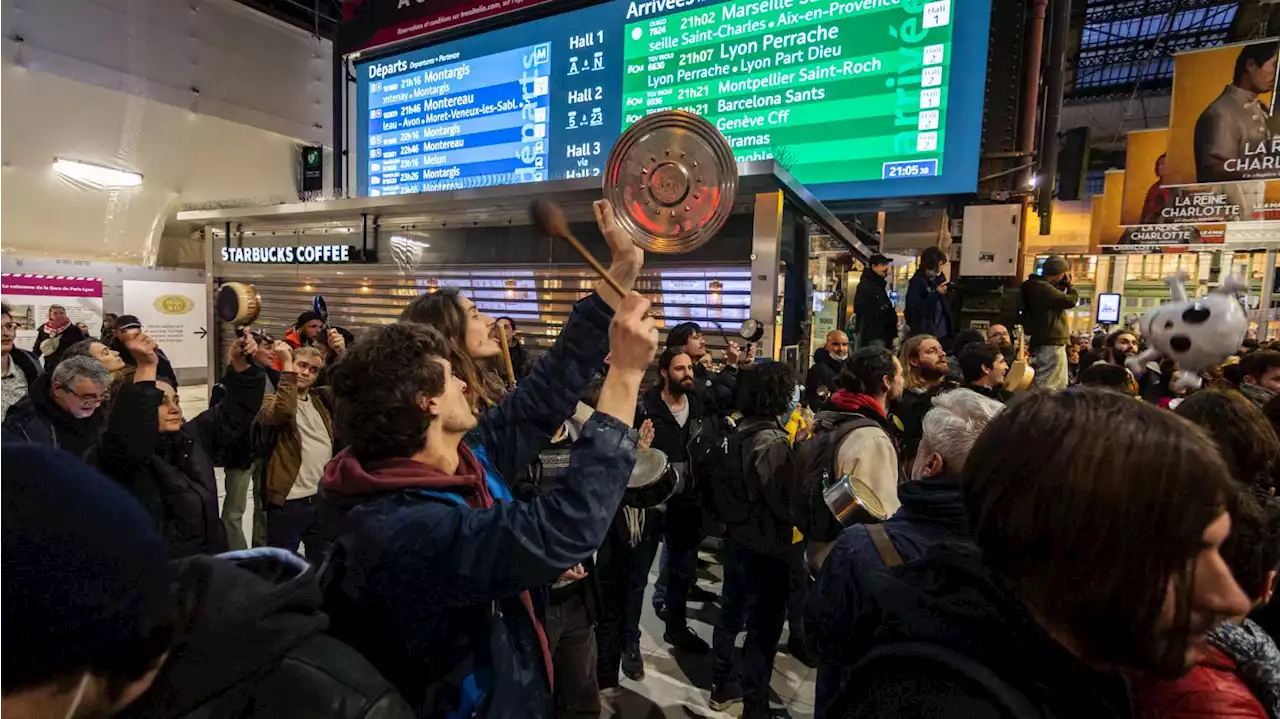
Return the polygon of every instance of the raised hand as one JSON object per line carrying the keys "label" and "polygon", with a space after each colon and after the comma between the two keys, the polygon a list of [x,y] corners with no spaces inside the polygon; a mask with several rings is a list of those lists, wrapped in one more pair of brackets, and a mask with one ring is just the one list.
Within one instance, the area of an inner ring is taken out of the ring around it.
{"label": "raised hand", "polygon": [[154,340],[144,333],[140,332],[125,342],[126,347],[139,365],[154,365],[158,364],[157,346]]}
{"label": "raised hand", "polygon": [[657,335],[654,318],[647,316],[651,302],[636,292],[630,292],[617,311],[610,326],[610,364],[611,372],[625,372],[629,371],[643,374],[653,360],[657,347]]}
{"label": "raised hand", "polygon": [[329,328],[327,335],[327,340],[329,348],[336,354],[339,354],[345,350],[345,339],[342,334],[335,329]]}
{"label": "raised hand", "polygon": [[651,447],[655,434],[654,426],[651,419],[645,419],[638,432],[639,436],[637,446],[641,448],[647,448]]}

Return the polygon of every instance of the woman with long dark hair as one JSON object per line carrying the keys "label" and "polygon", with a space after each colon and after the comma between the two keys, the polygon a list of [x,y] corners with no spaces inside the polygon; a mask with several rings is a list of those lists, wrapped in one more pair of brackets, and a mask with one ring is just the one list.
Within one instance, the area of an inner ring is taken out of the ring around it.
{"label": "woman with long dark hair", "polygon": [[[490,413],[467,440],[483,461],[491,461],[501,477],[518,477],[573,411],[592,378],[602,369],[609,350],[608,327],[623,298],[602,281],[594,293],[578,302],[552,348],[537,361],[515,391],[509,394],[496,368],[503,361],[494,318],[481,312],[475,303],[454,288],[441,288],[418,297],[402,311],[400,321],[430,325],[443,335],[452,372],[466,383],[466,394],[477,414]],[[593,204],[597,225],[611,251],[610,275],[628,292],[643,266],[643,252],[617,222],[609,202],[602,200]]]}

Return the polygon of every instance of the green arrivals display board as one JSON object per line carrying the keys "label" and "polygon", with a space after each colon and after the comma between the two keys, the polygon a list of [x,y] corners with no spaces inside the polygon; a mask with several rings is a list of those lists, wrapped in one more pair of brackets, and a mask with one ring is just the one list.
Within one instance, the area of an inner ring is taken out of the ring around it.
{"label": "green arrivals display board", "polygon": [[938,176],[942,174],[952,42],[951,0],[730,0],[624,26],[623,129],[650,112],[680,108],[706,117],[728,138],[740,162],[775,157],[803,184]]}

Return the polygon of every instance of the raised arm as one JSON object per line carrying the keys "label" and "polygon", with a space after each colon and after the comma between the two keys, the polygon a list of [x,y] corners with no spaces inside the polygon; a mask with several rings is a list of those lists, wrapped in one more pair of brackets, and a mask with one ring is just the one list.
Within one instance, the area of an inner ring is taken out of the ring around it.
{"label": "raised arm", "polygon": [[232,371],[227,374],[223,383],[227,393],[225,399],[215,407],[211,407],[191,421],[185,429],[213,456],[225,456],[224,450],[237,443],[246,441],[250,427],[262,404],[264,389],[264,374],[262,370],[249,362],[249,358],[256,350],[256,344],[250,335],[245,335],[236,340],[229,350],[227,359]]}
{"label": "raised arm", "polygon": [[[578,401],[594,376],[603,368],[604,358],[609,352],[609,322],[622,301],[609,288],[603,287],[578,303],[553,347],[534,364],[528,375],[501,404],[485,411],[480,418],[480,429],[488,459],[503,477],[512,477],[531,464],[560,426],[573,412]],[[610,272],[626,289],[632,285],[643,263],[643,254],[619,226],[608,203],[600,200],[594,207],[599,227],[609,244],[613,257]]]}
{"label": "raised arm", "polygon": [[284,341],[277,341],[273,347],[274,352],[281,363],[281,373],[274,393],[268,395],[263,398],[256,420],[260,424],[266,426],[277,426],[291,423],[296,415],[297,405],[297,377],[294,366],[292,348]]}
{"label": "raised arm", "polygon": [[98,468],[127,486],[137,475],[141,469],[155,454],[159,438],[158,411],[164,399],[164,393],[156,387],[158,360],[155,342],[144,333],[140,333],[126,343],[127,349],[137,362],[132,383],[117,389],[97,455]]}

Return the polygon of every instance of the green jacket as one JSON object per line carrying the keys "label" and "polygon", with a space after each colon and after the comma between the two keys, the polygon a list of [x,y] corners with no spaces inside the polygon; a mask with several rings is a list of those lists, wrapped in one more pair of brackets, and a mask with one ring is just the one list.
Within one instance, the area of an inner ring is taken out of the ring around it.
{"label": "green jacket", "polygon": [[1042,275],[1032,274],[1021,286],[1024,328],[1029,338],[1028,345],[1032,348],[1043,346],[1065,346],[1069,342],[1070,332],[1065,312],[1078,304],[1079,298],[1077,291],[1070,287],[1064,291],[1050,283]]}

